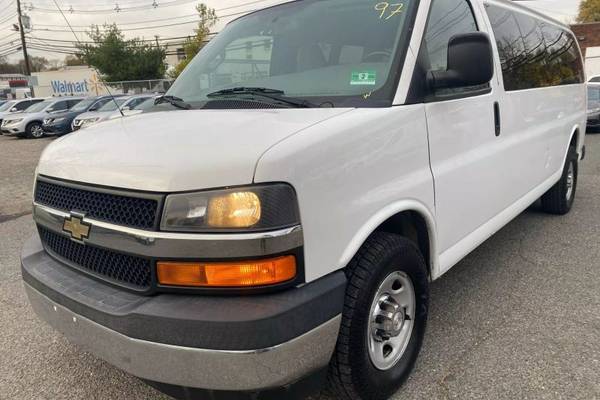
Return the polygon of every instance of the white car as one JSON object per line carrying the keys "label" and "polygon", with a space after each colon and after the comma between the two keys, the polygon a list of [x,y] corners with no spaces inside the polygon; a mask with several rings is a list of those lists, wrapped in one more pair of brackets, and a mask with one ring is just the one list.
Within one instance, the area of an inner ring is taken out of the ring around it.
{"label": "white car", "polygon": [[78,130],[105,121],[136,114],[135,109],[138,106],[148,99],[154,99],[155,95],[137,95],[133,96],[127,96],[115,98],[115,100],[109,102],[97,111],[84,113],[76,117],[73,122],[73,130]]}
{"label": "white car", "polygon": [[29,99],[13,100],[9,100],[0,106],[0,126],[5,118],[11,117],[15,114],[21,113],[28,108],[37,103],[44,101],[46,99],[40,98],[27,98]]}
{"label": "white car", "polygon": [[245,15],[230,23],[197,55],[152,112],[94,126],[50,144],[40,159],[35,187],[33,216],[39,231],[24,247],[22,261],[23,280],[33,309],[44,320],[85,349],[176,397],[293,399],[328,379],[337,399],[380,400],[391,398],[411,373],[423,343],[429,307],[430,284],[539,199],[547,214],[568,214],[576,197],[579,165],[585,154],[586,86],[581,52],[570,27],[508,0],[432,0],[388,2],[357,0],[306,0],[288,2]]}
{"label": "white car", "polygon": [[53,114],[65,112],[83,100],[83,97],[59,97],[55,98],[48,98],[27,108],[24,112],[14,115],[4,117],[0,129],[2,134],[6,136],[25,136],[29,138],[39,139],[45,136],[46,134],[42,127],[44,120]]}

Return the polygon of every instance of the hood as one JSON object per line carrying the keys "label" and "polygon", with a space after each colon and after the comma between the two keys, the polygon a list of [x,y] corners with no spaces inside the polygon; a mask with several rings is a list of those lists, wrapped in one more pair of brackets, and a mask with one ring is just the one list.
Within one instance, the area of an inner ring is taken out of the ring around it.
{"label": "hood", "polygon": [[48,118],[55,118],[53,119],[61,118],[65,118],[69,119],[69,118],[73,119],[77,116],[85,112],[81,111],[78,112],[74,111],[65,111],[67,112],[62,111],[64,112],[51,113]]}
{"label": "hood", "polygon": [[24,113],[20,112],[10,112],[6,111],[4,112],[0,112],[0,119],[12,116],[21,115]]}
{"label": "hood", "polygon": [[76,119],[81,120],[91,118],[104,118],[112,113],[112,111],[102,112],[94,111],[90,111],[92,112],[87,112],[77,115]]}
{"label": "hood", "polygon": [[256,165],[261,155],[276,143],[310,126],[349,111],[349,109],[316,108],[312,109],[243,110],[196,110],[149,113],[110,121],[84,129],[55,141],[46,148],[42,155],[39,166],[39,174],[63,179],[120,188],[160,192],[176,192],[248,184],[252,183]]}
{"label": "hood", "polygon": [[26,120],[33,120],[38,119],[42,120],[51,116],[51,114],[43,111],[42,112],[38,112],[28,113],[27,112],[15,115],[15,118],[22,118]]}

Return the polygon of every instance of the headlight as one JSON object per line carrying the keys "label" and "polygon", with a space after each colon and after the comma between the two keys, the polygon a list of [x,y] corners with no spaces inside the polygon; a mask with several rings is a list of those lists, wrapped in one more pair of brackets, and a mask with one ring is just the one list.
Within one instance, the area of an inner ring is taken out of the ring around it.
{"label": "headlight", "polygon": [[22,119],[15,119],[11,120],[5,120],[5,125],[8,125],[20,123],[20,122],[24,120]]}
{"label": "headlight", "polygon": [[166,231],[201,232],[244,231],[259,231],[281,229],[299,224],[299,214],[295,192],[291,186],[284,184],[271,184],[240,188],[171,195],[167,197],[161,224],[161,230]]}
{"label": "headlight", "polygon": [[97,122],[100,119],[98,118],[89,118],[91,119],[87,119],[83,121],[84,124],[88,124]]}
{"label": "headlight", "polygon": [[52,120],[49,121],[52,122],[56,123],[64,121],[66,119],[63,117],[59,118],[56,118]]}

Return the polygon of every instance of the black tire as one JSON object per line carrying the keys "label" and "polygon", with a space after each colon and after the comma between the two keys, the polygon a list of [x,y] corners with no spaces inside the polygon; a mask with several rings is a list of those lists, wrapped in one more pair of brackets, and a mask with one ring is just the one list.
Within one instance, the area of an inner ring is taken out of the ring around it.
{"label": "black tire", "polygon": [[[570,212],[573,205],[576,193],[578,178],[578,156],[574,147],[570,147],[560,181],[555,184],[549,191],[542,196],[542,209],[547,213],[557,215],[564,215]],[[569,192],[569,182],[572,182],[572,190]],[[574,175],[570,177],[571,167]]]}
{"label": "black tire", "polygon": [[[375,233],[366,242],[347,268],[348,283],[340,333],[329,371],[329,389],[333,391],[337,398],[351,400],[386,400],[395,393],[411,373],[420,351],[426,327],[429,296],[429,283],[426,264],[418,248],[410,241],[401,236],[387,233]],[[416,304],[414,325],[406,350],[394,366],[386,370],[377,369],[371,361],[368,346],[369,334],[368,325],[373,301],[381,283],[389,274],[400,270],[410,277],[414,288]]]}
{"label": "black tire", "polygon": [[39,122],[36,121],[32,122],[27,125],[25,133],[27,138],[34,139],[39,139],[44,137],[45,133],[42,128],[42,124]]}

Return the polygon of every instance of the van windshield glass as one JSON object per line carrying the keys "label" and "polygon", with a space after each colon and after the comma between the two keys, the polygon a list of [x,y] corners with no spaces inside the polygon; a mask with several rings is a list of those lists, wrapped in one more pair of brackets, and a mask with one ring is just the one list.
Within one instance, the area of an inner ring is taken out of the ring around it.
{"label": "van windshield glass", "polygon": [[[399,0],[387,2],[358,0],[304,0],[284,4],[256,12],[232,22],[201,51],[167,93],[197,107],[216,97],[209,94],[232,88],[265,88],[282,91],[284,97],[305,99],[315,104],[327,104],[337,106],[375,106],[374,101],[391,103],[404,50],[408,41],[412,14],[419,0]],[[236,95],[219,93],[218,100]],[[237,91],[237,96],[247,97],[248,93],[241,94]]]}

